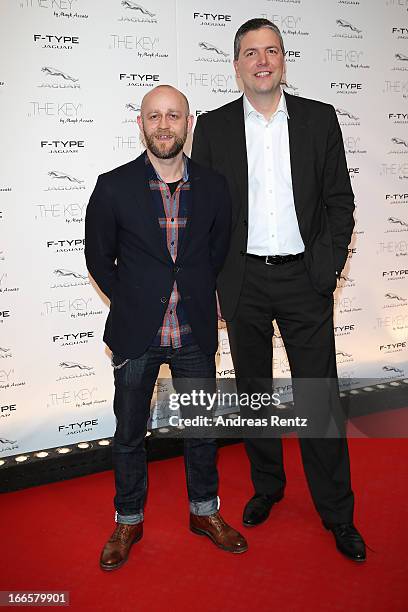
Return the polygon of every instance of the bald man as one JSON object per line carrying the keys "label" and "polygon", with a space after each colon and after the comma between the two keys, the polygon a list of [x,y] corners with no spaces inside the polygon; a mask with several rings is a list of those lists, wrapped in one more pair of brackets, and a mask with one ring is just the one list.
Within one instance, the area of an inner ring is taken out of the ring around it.
{"label": "bald man", "polygon": [[[220,175],[193,162],[182,151],[193,122],[187,99],[181,92],[170,86],[158,86],[143,98],[138,124],[146,149],[137,159],[99,176],[89,202],[86,215],[85,250],[87,267],[100,289],[111,301],[103,339],[111,350],[115,384],[114,409],[116,424],[113,446],[113,458],[116,492],[114,500],[116,528],[101,553],[100,566],[103,570],[116,570],[126,561],[132,545],[142,538],[147,479],[147,470],[144,444],[153,390],[162,363],[169,365],[176,389],[192,380],[202,379],[215,390],[215,353],[217,349],[217,317],[215,283],[229,246],[231,208],[226,181]],[[184,451],[191,531],[209,537],[219,548],[234,553],[246,552],[247,544],[243,536],[226,524],[219,513],[218,480],[216,465],[216,443],[215,439],[193,437],[184,439]],[[163,510],[161,522],[167,515]]]}

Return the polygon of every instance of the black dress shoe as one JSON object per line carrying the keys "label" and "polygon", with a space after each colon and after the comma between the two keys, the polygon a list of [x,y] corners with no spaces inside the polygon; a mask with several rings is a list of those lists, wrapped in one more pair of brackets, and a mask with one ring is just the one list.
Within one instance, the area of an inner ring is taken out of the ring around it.
{"label": "black dress shoe", "polygon": [[268,518],[273,505],[281,500],[285,494],[282,491],[274,495],[256,494],[249,500],[244,509],[243,516],[243,522],[244,526],[251,527],[261,524]]}
{"label": "black dress shoe", "polygon": [[326,529],[332,531],[336,541],[337,549],[343,554],[353,561],[362,562],[366,560],[366,548],[365,543],[361,535],[355,527],[353,523],[343,524],[336,524],[332,525],[323,523]]}

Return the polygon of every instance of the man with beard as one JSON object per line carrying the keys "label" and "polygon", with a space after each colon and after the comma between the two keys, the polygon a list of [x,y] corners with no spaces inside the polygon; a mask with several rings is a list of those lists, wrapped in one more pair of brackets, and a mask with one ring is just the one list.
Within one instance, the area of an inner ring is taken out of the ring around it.
{"label": "man with beard", "polygon": [[[231,211],[226,181],[214,171],[200,167],[183,154],[183,147],[193,124],[186,97],[173,87],[163,85],[151,90],[143,99],[138,124],[147,149],[136,159],[100,176],[90,199],[86,215],[85,254],[88,268],[100,289],[110,299],[110,310],[105,329],[104,340],[111,350],[115,384],[114,409],[116,424],[113,446],[113,457],[116,491],[114,500],[116,528],[102,551],[99,565],[104,571],[119,568],[127,559],[131,546],[142,537],[145,499],[147,486],[147,470],[144,444],[153,390],[162,363],[169,365],[176,388],[192,379],[206,379],[205,384],[215,385],[215,354],[217,347],[217,317],[215,283],[228,249]],[[219,548],[234,553],[246,552],[248,544],[241,535],[225,523],[218,511],[218,476],[216,466],[216,441],[212,438],[194,438],[184,439],[185,466],[190,510],[190,529],[195,533],[208,536]]]}

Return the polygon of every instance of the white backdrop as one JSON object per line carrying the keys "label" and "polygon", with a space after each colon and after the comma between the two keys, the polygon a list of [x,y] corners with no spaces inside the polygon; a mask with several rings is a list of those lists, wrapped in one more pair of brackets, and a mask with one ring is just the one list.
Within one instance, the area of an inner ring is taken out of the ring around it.
{"label": "white backdrop", "polygon": [[[245,20],[262,15],[274,21],[281,29],[287,47],[288,93],[327,101],[335,106],[342,129],[357,206],[357,223],[346,269],[336,292],[335,319],[339,372],[342,377],[402,377],[406,376],[408,312],[408,0],[263,0],[243,1],[141,0],[142,5],[130,0],[0,0],[0,117],[2,134],[0,188],[0,456],[113,435],[114,422],[111,408],[113,389],[109,356],[101,340],[107,307],[88,279],[84,258],[84,213],[98,174],[126,162],[142,152],[135,118],[142,98],[149,88],[161,83],[173,84],[186,93],[196,116],[236,98],[240,94],[232,66],[232,45],[235,31]],[[219,376],[233,376],[226,331],[220,330]],[[274,372],[279,377],[290,373],[280,338],[275,337]]]}

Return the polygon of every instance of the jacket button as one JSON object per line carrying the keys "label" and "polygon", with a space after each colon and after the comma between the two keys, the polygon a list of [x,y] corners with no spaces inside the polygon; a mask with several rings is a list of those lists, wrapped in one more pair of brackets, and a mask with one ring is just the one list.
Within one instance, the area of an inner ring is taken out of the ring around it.
{"label": "jacket button", "polygon": [[241,250],[240,253],[241,256],[243,256],[247,254],[245,252]]}
{"label": "jacket button", "polygon": [[248,225],[248,224],[247,220],[243,220],[245,221],[243,222],[245,227],[249,226]]}
{"label": "jacket button", "polygon": [[161,297],[160,299],[161,303],[165,303],[167,302],[167,298],[165,297]]}
{"label": "jacket button", "polygon": [[177,274],[181,269],[181,267],[174,267],[174,273]]}

